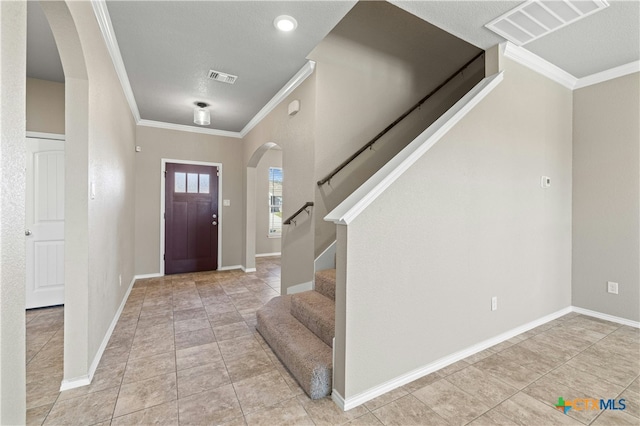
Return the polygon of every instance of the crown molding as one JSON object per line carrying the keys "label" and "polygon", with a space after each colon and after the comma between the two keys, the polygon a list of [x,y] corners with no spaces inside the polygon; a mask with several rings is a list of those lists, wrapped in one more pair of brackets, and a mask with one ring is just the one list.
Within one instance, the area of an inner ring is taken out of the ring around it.
{"label": "crown molding", "polygon": [[577,82],[574,89],[578,89],[600,83],[634,73],[640,72],[640,61],[635,61],[630,63],[597,73],[581,78]]}
{"label": "crown molding", "polygon": [[316,63],[317,62],[309,60],[274,96],[245,126],[240,133],[242,137],[246,136],[251,130],[275,108],[279,104],[313,73]]}
{"label": "crown molding", "polygon": [[233,138],[243,138],[242,134],[239,132],[234,132],[203,127],[199,127],[177,124],[157,121],[141,119],[136,123],[140,126],[157,128],[173,130],[185,132],[205,134]]}
{"label": "crown molding", "polygon": [[574,88],[578,80],[577,78],[565,71],[522,47],[517,46],[510,42],[506,42],[501,44],[504,50],[504,56],[558,83],[571,90]]}
{"label": "crown molding", "polygon": [[111,58],[125,96],[137,125],[188,132],[235,138],[243,138],[281,102],[312,74],[315,68],[315,61],[308,61],[274,96],[245,126],[240,132],[235,132],[216,129],[206,128],[142,119],[136,102],[122,58],[119,47],[108,11],[105,0],[91,0],[92,7]]}
{"label": "crown molding", "polygon": [[91,4],[98,22],[99,26],[111,58],[126,99],[128,103],[136,123],[140,122],[141,118],[122,58],[110,17],[108,11],[105,0],[91,0]]}

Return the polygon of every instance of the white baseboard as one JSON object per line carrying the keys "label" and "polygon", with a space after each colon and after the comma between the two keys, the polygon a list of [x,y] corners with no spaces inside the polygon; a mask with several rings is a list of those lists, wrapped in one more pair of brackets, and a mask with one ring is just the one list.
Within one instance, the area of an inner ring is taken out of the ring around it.
{"label": "white baseboard", "polygon": [[568,307],[498,335],[462,350],[439,359],[429,364],[414,370],[346,399],[333,390],[332,398],[340,408],[346,411],[363,404],[383,394],[434,372],[438,370],[490,347],[507,340],[534,328],[565,315],[573,311],[572,307]]}
{"label": "white baseboard", "polygon": [[345,407],[345,401],[344,399],[339,393],[336,389],[332,389],[331,397],[334,403],[340,408],[344,411],[346,411],[344,407]]}
{"label": "white baseboard", "polygon": [[258,270],[255,268],[246,268],[245,266],[241,266],[241,270],[246,273],[250,273],[255,272]]}
{"label": "white baseboard", "polygon": [[574,306],[572,306],[572,311],[580,314],[597,318],[625,325],[636,328],[640,328],[640,322],[630,320],[623,318],[610,315]]}
{"label": "white baseboard", "polygon": [[255,254],[256,259],[257,258],[262,257],[266,257],[281,256],[281,252],[274,252],[272,253],[267,253]]}
{"label": "white baseboard", "polygon": [[60,392],[73,389],[80,387],[86,386],[90,384],[92,379],[89,375],[85,375],[72,379],[62,380],[60,388]]}
{"label": "white baseboard", "polygon": [[287,294],[294,294],[306,291],[312,290],[313,288],[313,281],[298,284],[287,288]]}
{"label": "white baseboard", "polygon": [[152,273],[150,274],[145,274],[135,275],[134,278],[135,280],[142,279],[155,278],[165,276],[161,273]]}
{"label": "white baseboard", "polygon": [[137,278],[134,276],[131,281],[129,286],[115,315],[108,329],[98,350],[90,367],[87,375],[72,379],[63,380],[61,384],[60,391],[68,390],[88,385],[90,384],[101,359],[122,312]]}
{"label": "white baseboard", "polygon": [[244,267],[241,265],[232,265],[230,266],[226,266],[220,267],[216,270],[218,271],[222,271],[235,270],[239,269],[244,270]]}

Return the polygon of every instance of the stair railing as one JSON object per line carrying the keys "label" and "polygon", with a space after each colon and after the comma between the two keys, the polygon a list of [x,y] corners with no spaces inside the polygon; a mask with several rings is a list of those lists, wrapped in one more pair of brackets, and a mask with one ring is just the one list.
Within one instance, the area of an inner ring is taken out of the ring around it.
{"label": "stair railing", "polygon": [[337,174],[361,154],[369,148],[383,136],[410,114],[421,106],[430,98],[458,75],[461,73],[486,52],[482,51],[455,72],[403,114],[378,134],[366,144],[337,167],[325,177],[317,182],[317,186],[321,186],[328,182],[330,182],[331,178]]}
{"label": "stair railing", "polygon": [[315,204],[311,201],[307,202],[299,209],[292,215],[283,222],[284,225],[288,225],[292,223],[296,226],[296,221],[293,219],[295,218],[303,211],[305,211],[308,215],[310,214],[309,209],[311,207]]}

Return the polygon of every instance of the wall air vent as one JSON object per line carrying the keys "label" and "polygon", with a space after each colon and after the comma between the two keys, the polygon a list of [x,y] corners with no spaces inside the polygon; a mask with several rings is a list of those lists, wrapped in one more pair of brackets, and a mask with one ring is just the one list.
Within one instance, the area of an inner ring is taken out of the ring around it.
{"label": "wall air vent", "polygon": [[602,10],[609,6],[606,0],[529,0],[485,25],[489,29],[517,45],[521,46],[575,22],[598,11]]}
{"label": "wall air vent", "polygon": [[208,78],[214,80],[225,83],[230,84],[234,84],[238,77],[238,76],[233,75],[221,72],[220,71],[210,70],[208,74]]}

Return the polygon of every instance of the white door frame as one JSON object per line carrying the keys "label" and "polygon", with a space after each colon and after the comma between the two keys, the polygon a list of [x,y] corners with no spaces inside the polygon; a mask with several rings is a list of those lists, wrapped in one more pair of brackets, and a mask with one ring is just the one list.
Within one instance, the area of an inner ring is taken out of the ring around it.
{"label": "white door frame", "polygon": [[65,135],[63,134],[44,133],[38,132],[26,131],[26,137],[28,138],[45,139],[56,140],[60,140],[64,141],[65,139]]}
{"label": "white door frame", "polygon": [[222,269],[222,230],[224,222],[223,220],[222,197],[222,182],[223,176],[222,163],[207,162],[184,160],[161,158],[161,171],[160,175],[161,181],[160,219],[160,247],[159,251],[160,267],[160,275],[165,276],[165,265],[164,261],[165,245],[165,186],[166,178],[165,180],[166,163],[172,163],[192,165],[198,165],[218,167],[219,172],[218,181],[218,210],[219,220],[218,231],[217,270]]}

